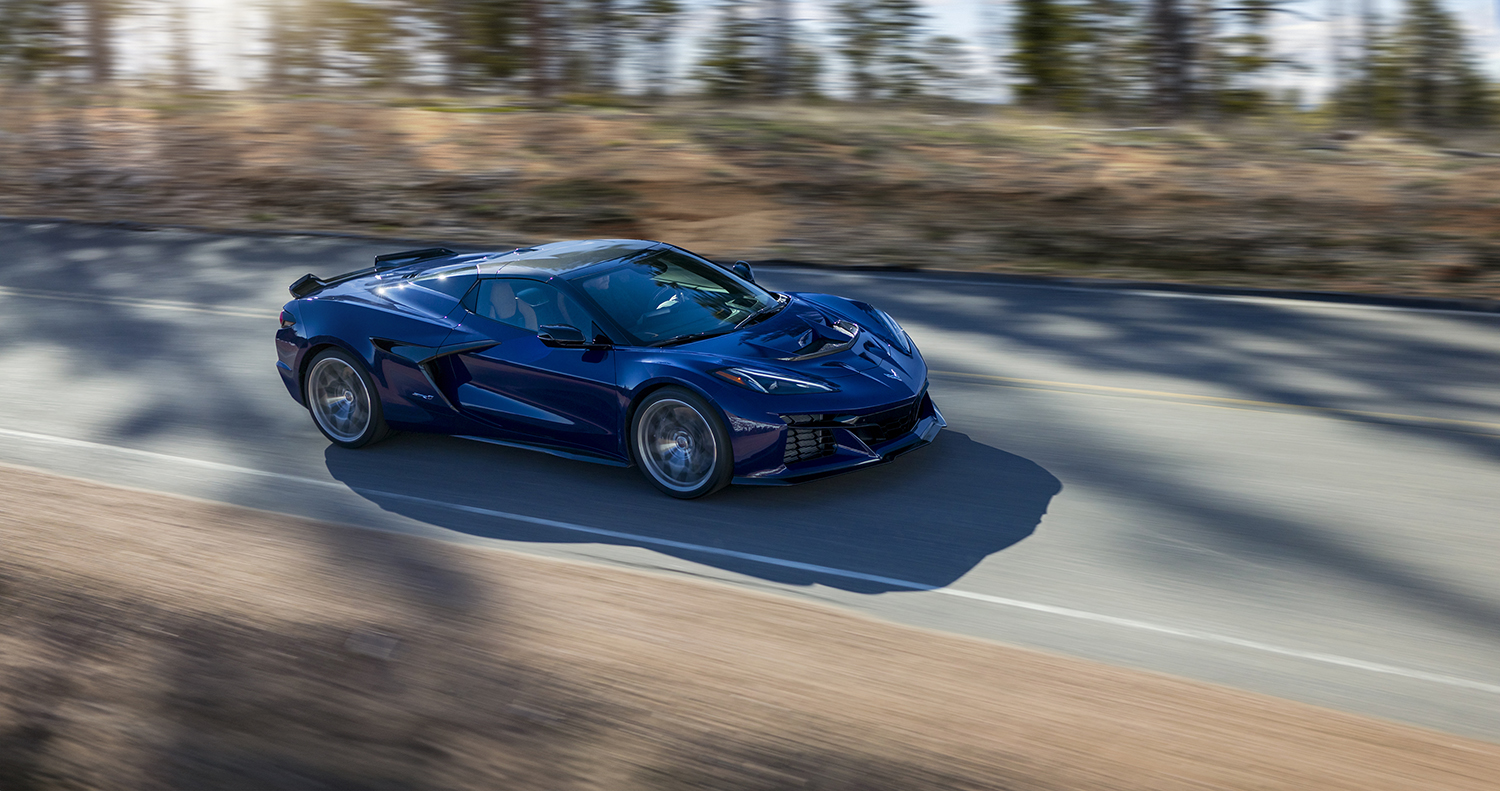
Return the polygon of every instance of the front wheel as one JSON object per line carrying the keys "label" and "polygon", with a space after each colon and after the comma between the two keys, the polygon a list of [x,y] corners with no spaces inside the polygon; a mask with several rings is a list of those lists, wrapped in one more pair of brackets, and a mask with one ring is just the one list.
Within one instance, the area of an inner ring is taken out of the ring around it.
{"label": "front wheel", "polygon": [[713,407],[696,395],[682,388],[668,387],[651,393],[640,405],[632,419],[632,447],[636,460],[646,477],[661,491],[675,498],[692,499],[707,495],[728,485],[732,476],[733,454],[728,433]]}
{"label": "front wheel", "polygon": [[380,401],[372,381],[360,363],[349,355],[337,349],[328,349],[318,354],[311,363],[306,380],[306,402],[316,425],[330,441],[347,448],[358,448],[383,439],[390,431],[384,420]]}

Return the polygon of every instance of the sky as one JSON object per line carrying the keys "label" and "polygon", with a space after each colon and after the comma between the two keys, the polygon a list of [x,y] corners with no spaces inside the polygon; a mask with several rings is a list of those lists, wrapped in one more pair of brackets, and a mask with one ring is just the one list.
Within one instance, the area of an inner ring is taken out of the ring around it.
{"label": "sky", "polygon": [[[214,87],[239,88],[260,69],[245,57],[258,54],[261,45],[244,28],[259,16],[246,0],[186,0],[192,8],[193,30],[199,66],[214,72]],[[1316,101],[1330,86],[1329,2],[1351,9],[1358,0],[1302,0],[1286,7],[1299,13],[1275,13],[1271,34],[1279,56],[1299,61],[1309,67],[1303,70],[1281,69],[1266,79],[1277,87],[1299,87],[1308,101]],[[985,34],[1003,24],[1013,5],[1007,0],[923,0],[931,15],[933,32],[966,40],[974,62],[992,65],[995,39]],[[1500,0],[1442,0],[1466,28],[1474,51],[1489,74],[1500,81]],[[126,74],[166,70],[161,54],[166,45],[159,18],[133,22],[122,33],[126,41],[120,50]],[[687,0],[689,11],[680,30],[684,38],[678,48],[679,75],[685,74],[692,60],[694,41],[710,28],[713,18],[712,0]],[[789,0],[794,16],[803,30],[826,43],[833,0]],[[994,100],[1007,97],[992,68],[982,92],[970,98]],[[1403,0],[1372,0],[1378,12],[1393,17]],[[825,50],[824,62],[835,85],[841,82],[838,60]],[[691,87],[679,79],[678,90]]]}

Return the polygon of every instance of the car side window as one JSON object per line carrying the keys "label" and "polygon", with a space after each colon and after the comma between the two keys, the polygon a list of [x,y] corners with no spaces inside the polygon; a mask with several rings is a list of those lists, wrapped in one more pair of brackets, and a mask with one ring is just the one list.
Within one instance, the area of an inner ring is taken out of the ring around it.
{"label": "car side window", "polygon": [[536,281],[520,279],[491,278],[481,280],[477,292],[470,296],[475,300],[470,310],[478,315],[532,332],[539,332],[542,326],[564,324],[573,326],[586,333],[594,331],[594,323],[589,313],[567,294],[554,286]]}

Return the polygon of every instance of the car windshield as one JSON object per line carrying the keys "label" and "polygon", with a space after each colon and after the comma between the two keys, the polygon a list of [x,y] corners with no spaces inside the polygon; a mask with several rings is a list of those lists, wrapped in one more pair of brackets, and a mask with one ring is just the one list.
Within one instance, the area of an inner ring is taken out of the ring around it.
{"label": "car windshield", "polygon": [[761,312],[769,313],[782,302],[774,295],[708,262],[677,250],[668,249],[578,279],[575,283],[606,313],[640,343],[646,345],[662,345],[680,339],[726,333]]}

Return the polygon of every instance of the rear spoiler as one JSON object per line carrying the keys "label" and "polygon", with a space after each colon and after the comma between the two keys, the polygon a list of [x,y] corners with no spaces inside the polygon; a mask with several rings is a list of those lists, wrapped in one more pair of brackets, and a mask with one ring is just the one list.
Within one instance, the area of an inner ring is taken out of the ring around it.
{"label": "rear spoiler", "polygon": [[381,255],[376,257],[374,266],[350,272],[325,280],[310,273],[303,276],[289,286],[289,291],[294,298],[303,298],[334,284],[427,259],[456,255],[456,251],[443,247],[433,247]]}

